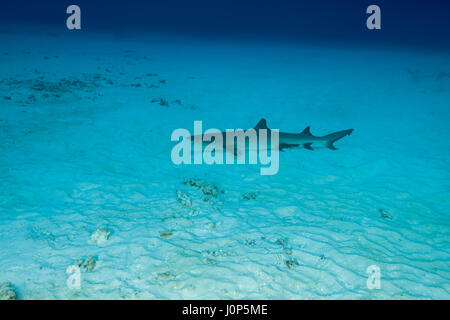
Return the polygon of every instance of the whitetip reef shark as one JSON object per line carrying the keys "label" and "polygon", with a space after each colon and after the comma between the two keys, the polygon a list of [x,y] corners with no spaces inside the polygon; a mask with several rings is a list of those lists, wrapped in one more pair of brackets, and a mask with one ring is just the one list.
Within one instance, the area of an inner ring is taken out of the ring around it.
{"label": "whitetip reef shark", "polygon": [[[302,147],[309,150],[314,150],[312,144],[324,147],[333,150],[338,150],[334,145],[336,141],[352,133],[355,129],[349,129],[336,132],[322,136],[315,136],[311,134],[309,125],[301,133],[293,133],[279,132],[278,137],[278,150],[283,151],[290,148]],[[226,141],[231,139],[227,137],[227,132],[219,132],[222,136],[223,149],[226,151],[236,155],[240,154],[242,150],[238,150],[237,146],[234,142],[234,137],[230,136],[232,141]],[[260,130],[265,130],[267,133],[267,141],[268,139],[267,149],[274,149],[270,143],[271,131],[267,126],[267,121],[263,118],[257,124],[254,129],[258,138],[260,134]],[[188,137],[191,140],[195,140],[196,137],[205,145],[210,143],[210,141],[215,140],[217,133],[212,134],[204,133]],[[248,151],[250,149],[247,143],[244,150]]]}
{"label": "whitetip reef shark", "polygon": [[349,129],[336,132],[323,136],[315,136],[311,134],[309,126],[299,133],[289,133],[281,132],[277,129],[269,129],[265,119],[261,119],[255,127],[245,131],[241,129],[233,130],[227,129],[225,133],[217,129],[210,129],[205,132],[202,129],[202,121],[194,121],[194,135],[190,135],[189,131],[181,128],[174,131],[171,137],[171,141],[182,141],[172,148],[171,157],[173,164],[191,164],[191,144],[193,141],[194,149],[194,164],[202,164],[203,162],[207,164],[223,164],[223,155],[225,150],[225,164],[234,164],[236,159],[238,164],[246,164],[246,153],[248,152],[249,164],[256,164],[259,156],[259,162],[264,165],[271,165],[267,168],[261,168],[261,175],[272,175],[278,173],[279,163],[279,152],[289,148],[302,147],[309,150],[314,150],[312,146],[324,146],[329,149],[334,150],[338,149],[333,145],[336,141],[352,133],[354,129]]}

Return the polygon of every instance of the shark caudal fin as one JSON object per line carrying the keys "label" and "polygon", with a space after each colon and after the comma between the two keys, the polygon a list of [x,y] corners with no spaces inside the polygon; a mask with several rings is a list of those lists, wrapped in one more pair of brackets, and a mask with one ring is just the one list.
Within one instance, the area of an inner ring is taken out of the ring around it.
{"label": "shark caudal fin", "polygon": [[346,129],[348,130],[344,130],[333,133],[322,137],[326,142],[326,146],[330,149],[333,150],[337,150],[337,148],[332,144],[338,140],[352,133],[354,129]]}

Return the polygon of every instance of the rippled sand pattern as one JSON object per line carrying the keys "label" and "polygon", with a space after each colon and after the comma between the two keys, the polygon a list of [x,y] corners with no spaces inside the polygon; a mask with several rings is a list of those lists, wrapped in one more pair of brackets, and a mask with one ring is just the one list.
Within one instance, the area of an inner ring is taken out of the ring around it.
{"label": "rippled sand pattern", "polygon": [[[301,46],[262,47],[240,43],[232,45],[147,38],[143,43],[101,37],[67,42],[66,38],[23,36],[20,43],[3,34],[0,93],[0,283],[12,281],[21,299],[84,298],[163,299],[430,299],[450,299],[450,149],[448,144],[450,78],[438,74],[450,71],[450,57],[429,53],[385,52],[372,48],[336,48]],[[170,133],[177,128],[193,129],[193,120],[203,120],[204,128],[250,128],[264,116],[270,127],[297,133],[309,124],[314,135],[354,127],[356,132],[336,143],[339,150],[290,150],[280,153],[280,171],[275,176],[260,176],[258,166],[175,166],[170,160]],[[80,290],[68,289],[66,270],[74,261],[93,256],[96,261],[95,270],[83,272]],[[368,290],[366,269],[374,264],[381,269],[381,289]],[[106,243],[92,243],[91,234],[100,227],[112,232]],[[191,178],[217,190],[217,195],[185,181]],[[189,205],[176,200],[180,190],[191,201]]]}

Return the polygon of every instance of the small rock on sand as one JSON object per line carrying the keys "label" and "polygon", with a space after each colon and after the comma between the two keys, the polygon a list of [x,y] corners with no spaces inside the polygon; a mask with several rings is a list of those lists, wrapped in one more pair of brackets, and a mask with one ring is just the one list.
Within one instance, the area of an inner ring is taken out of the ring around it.
{"label": "small rock on sand", "polygon": [[83,260],[81,259],[74,262],[74,264],[84,271],[92,271],[95,269],[96,265],[96,258],[92,256],[91,256]]}
{"label": "small rock on sand", "polygon": [[17,296],[16,292],[14,288],[10,282],[5,282],[7,283],[0,284],[0,300],[17,300]]}
{"label": "small rock on sand", "polygon": [[187,207],[191,207],[191,201],[189,197],[187,196],[185,192],[181,190],[177,190],[177,201],[181,203],[183,206]]}
{"label": "small rock on sand", "polygon": [[104,243],[108,240],[110,236],[110,232],[108,229],[104,228],[100,228],[98,229],[92,233],[91,238],[92,241],[96,244],[100,244]]}

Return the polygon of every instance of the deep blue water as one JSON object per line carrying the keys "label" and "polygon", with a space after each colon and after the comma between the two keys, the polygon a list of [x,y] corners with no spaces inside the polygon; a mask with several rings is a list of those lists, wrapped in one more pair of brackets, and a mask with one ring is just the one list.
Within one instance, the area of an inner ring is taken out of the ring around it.
{"label": "deep blue water", "polygon": [[[64,27],[66,18],[65,9],[72,4],[78,4],[82,10],[82,27],[84,32],[102,31],[128,34],[136,32],[172,32],[181,35],[199,36],[215,38],[220,37],[258,39],[285,39],[291,41],[313,40],[318,41],[394,44],[401,46],[410,46],[443,49],[450,48],[450,2],[445,0],[416,1],[412,0],[379,0],[375,1],[361,0],[350,0],[340,1],[326,0],[312,1],[270,0],[259,1],[253,0],[194,0],[190,1],[176,0],[154,1],[130,0],[126,1],[90,0],[52,0],[38,1],[16,0],[2,3],[0,18],[7,27],[10,22],[41,24]],[[382,19],[382,30],[370,31],[365,28],[366,8],[373,3],[381,7]]]}

